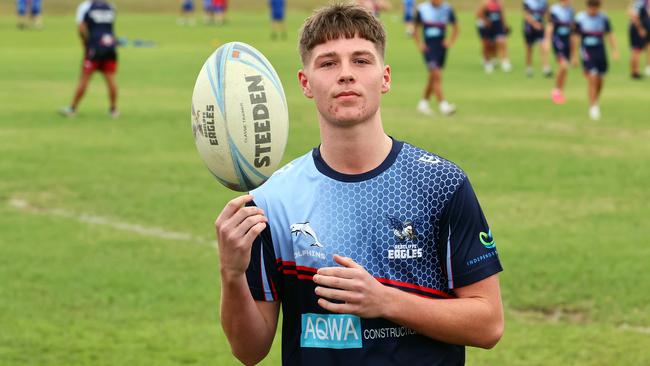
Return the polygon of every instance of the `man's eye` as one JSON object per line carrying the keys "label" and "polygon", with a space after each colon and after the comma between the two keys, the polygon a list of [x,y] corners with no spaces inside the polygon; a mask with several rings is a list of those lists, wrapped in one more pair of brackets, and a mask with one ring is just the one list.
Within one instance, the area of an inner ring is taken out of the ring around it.
{"label": "man's eye", "polygon": [[366,59],[357,59],[353,62],[360,64],[370,64],[370,61]]}
{"label": "man's eye", "polygon": [[332,61],[325,61],[320,64],[320,67],[330,67],[334,65],[335,63]]}

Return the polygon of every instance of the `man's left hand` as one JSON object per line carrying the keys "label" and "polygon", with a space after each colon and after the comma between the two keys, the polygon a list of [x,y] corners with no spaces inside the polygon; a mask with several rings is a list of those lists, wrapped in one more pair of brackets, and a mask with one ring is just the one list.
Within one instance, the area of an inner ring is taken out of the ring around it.
{"label": "man's left hand", "polygon": [[333,255],[334,261],[343,267],[324,267],[319,269],[313,280],[317,286],[314,293],[319,297],[318,304],[326,310],[336,313],[352,314],[365,318],[375,318],[384,316],[382,312],[385,307],[385,303],[389,297],[387,293],[390,289],[379,282],[362,267],[350,258],[337,255]]}

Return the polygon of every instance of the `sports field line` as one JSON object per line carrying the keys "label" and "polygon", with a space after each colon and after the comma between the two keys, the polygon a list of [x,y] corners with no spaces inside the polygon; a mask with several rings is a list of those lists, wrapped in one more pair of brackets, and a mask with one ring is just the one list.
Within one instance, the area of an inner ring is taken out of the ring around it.
{"label": "sports field line", "polygon": [[185,241],[216,246],[216,241],[210,239],[205,237],[196,236],[192,234],[167,230],[163,228],[145,226],[140,224],[130,223],[96,215],[81,213],[76,213],[68,210],[57,208],[49,208],[37,207],[31,204],[26,200],[18,198],[10,198],[7,202],[9,206],[22,212],[33,214],[69,219],[75,221],[92,225],[105,226],[122,231],[133,233],[144,236],[167,240]]}

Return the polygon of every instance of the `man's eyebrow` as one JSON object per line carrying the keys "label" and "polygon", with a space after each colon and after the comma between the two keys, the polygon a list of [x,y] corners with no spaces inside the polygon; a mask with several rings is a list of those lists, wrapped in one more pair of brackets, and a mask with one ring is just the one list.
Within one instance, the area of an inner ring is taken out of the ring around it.
{"label": "man's eyebrow", "polygon": [[[352,54],[353,57],[364,56],[369,57],[374,59],[375,57],[373,53],[369,51],[365,50],[360,50],[358,51],[354,51]],[[323,58],[332,57],[338,56],[338,53],[334,51],[330,51],[332,52],[328,52],[316,55],[315,59]]]}

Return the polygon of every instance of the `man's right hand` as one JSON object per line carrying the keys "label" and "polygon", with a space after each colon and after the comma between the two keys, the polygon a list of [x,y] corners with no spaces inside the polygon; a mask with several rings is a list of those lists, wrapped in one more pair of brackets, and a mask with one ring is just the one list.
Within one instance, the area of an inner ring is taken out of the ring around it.
{"label": "man's right hand", "polygon": [[224,278],[232,277],[237,277],[245,274],[249,264],[252,244],[255,239],[266,227],[268,221],[262,209],[254,206],[245,206],[245,204],[253,200],[253,196],[249,194],[237,197],[227,203],[215,222],[215,227],[220,258],[221,273]]}

